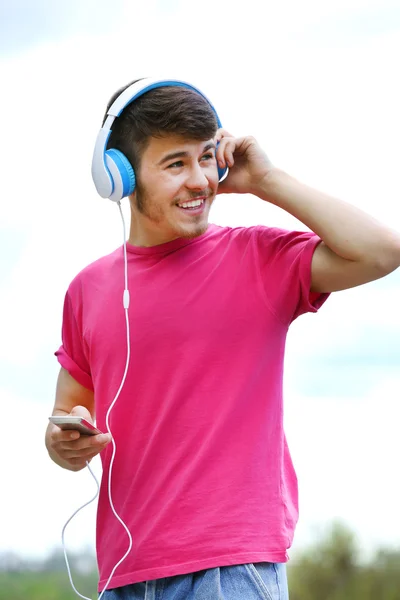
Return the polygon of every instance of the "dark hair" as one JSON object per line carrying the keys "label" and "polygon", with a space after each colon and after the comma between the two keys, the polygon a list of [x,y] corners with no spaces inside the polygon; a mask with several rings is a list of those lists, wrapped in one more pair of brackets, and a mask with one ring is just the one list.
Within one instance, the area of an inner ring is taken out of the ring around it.
{"label": "dark hair", "polygon": [[[107,147],[117,149],[124,153],[136,171],[138,171],[141,156],[151,137],[163,137],[170,134],[179,135],[189,139],[201,141],[211,139],[215,135],[218,126],[215,114],[208,101],[202,96],[193,90],[178,86],[167,86],[150,90],[124,108],[120,116],[114,121]],[[107,107],[107,111],[118,96],[136,80],[119,89],[111,98]]]}

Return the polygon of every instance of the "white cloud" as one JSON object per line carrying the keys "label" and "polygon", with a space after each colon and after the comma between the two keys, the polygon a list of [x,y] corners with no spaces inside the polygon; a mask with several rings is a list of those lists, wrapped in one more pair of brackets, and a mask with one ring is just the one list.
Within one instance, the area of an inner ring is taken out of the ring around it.
{"label": "white cloud", "polygon": [[[2,461],[2,509],[0,515],[0,525],[1,535],[0,550],[15,550],[31,556],[40,556],[60,544],[62,527],[74,511],[95,495],[96,485],[87,469],[76,474],[59,468],[48,457],[44,444],[44,435],[50,408],[41,403],[15,396],[7,390],[1,389],[2,415],[4,429],[0,444],[2,457],[8,457]],[[66,537],[68,548],[73,549],[89,544],[94,548],[95,520],[95,503],[77,515],[67,530]],[[97,457],[93,462],[95,474],[100,475],[100,462]]]}
{"label": "white cloud", "polygon": [[398,530],[393,525],[393,517],[397,512],[400,501],[400,491],[397,478],[398,434],[398,424],[400,417],[400,376],[382,380],[378,386],[356,402],[352,397],[308,399],[297,395],[295,390],[287,390],[286,426],[289,443],[299,479],[301,512],[295,549],[312,538],[317,527],[322,527],[336,518],[348,523],[355,532],[363,550],[368,551],[379,545],[398,545]]}
{"label": "white cloud", "polygon": [[56,40],[60,37],[66,37],[75,31],[94,32],[99,31],[103,32],[112,30],[115,23],[119,21],[124,0],[114,0],[112,12],[106,3],[93,0],[71,0],[67,3],[60,2],[55,3],[50,0],[16,0],[4,4],[0,8],[0,52],[9,54],[25,50],[44,40]]}

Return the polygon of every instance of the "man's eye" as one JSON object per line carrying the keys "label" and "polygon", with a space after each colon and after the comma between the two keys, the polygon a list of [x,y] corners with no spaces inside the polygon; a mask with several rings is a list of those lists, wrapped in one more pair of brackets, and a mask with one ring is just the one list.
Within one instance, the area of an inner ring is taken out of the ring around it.
{"label": "man's eye", "polygon": [[203,155],[202,159],[204,159],[209,160],[214,158],[214,155],[210,153]]}
{"label": "man's eye", "polygon": [[173,163],[169,165],[168,164],[168,168],[172,168],[179,167],[183,166],[183,161],[177,161]]}

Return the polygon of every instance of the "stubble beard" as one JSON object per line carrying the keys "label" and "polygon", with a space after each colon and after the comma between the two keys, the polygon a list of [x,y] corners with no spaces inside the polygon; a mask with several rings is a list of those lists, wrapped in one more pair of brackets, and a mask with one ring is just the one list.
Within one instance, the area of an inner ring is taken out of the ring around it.
{"label": "stubble beard", "polygon": [[[165,213],[158,207],[153,207],[149,206],[149,202],[139,185],[137,185],[135,199],[135,204],[139,213],[157,225],[161,224]],[[209,209],[208,207],[206,218],[202,217],[200,223],[194,223],[190,226],[187,227],[177,222],[175,227],[174,223],[170,224],[176,235],[176,237],[188,239],[193,239],[205,233],[208,228],[208,219]],[[211,195],[207,195],[207,199],[209,199]],[[193,196],[195,200],[195,195],[193,195]]]}

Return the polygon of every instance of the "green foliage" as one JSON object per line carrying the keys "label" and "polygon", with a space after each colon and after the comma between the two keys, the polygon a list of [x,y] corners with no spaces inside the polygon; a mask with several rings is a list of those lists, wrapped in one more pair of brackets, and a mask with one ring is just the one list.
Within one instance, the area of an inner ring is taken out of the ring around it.
{"label": "green foliage", "polygon": [[288,569],[290,600],[400,600],[400,551],[379,550],[371,560],[366,564],[360,560],[360,554],[353,533],[341,524],[334,524],[328,534],[309,549],[304,551],[295,559]]}
{"label": "green foliage", "polygon": [[[68,577],[66,573],[38,571],[40,572],[10,573],[0,573],[0,600],[71,600],[71,598],[77,597],[71,588]],[[97,597],[96,591],[97,577],[92,575],[90,576],[80,576],[74,577],[74,582],[79,592],[93,599]]]}
{"label": "green foliage", "polygon": [[[400,600],[400,551],[379,549],[369,562],[362,561],[355,537],[349,529],[339,524],[334,524],[327,534],[293,558],[288,567],[290,600]],[[0,600],[70,600],[77,597],[71,588],[62,553],[56,551],[42,562],[26,561],[13,554],[0,556]],[[97,598],[97,570],[95,560],[89,551],[69,556],[75,585],[80,593],[94,599]]]}
{"label": "green foliage", "polygon": [[[40,572],[34,573],[0,573],[0,600],[70,600],[76,596],[71,587],[68,579],[64,573]],[[94,599],[97,597],[96,591],[97,579],[95,575],[83,577],[74,577],[74,583],[80,593]]]}
{"label": "green foliage", "polygon": [[[43,561],[23,560],[11,552],[0,556],[0,600],[70,600],[78,597],[73,591],[70,584],[62,552],[56,551]],[[97,581],[98,577],[95,558],[90,553],[85,552],[69,556],[69,560],[74,583],[79,592],[93,599],[97,598]]]}

